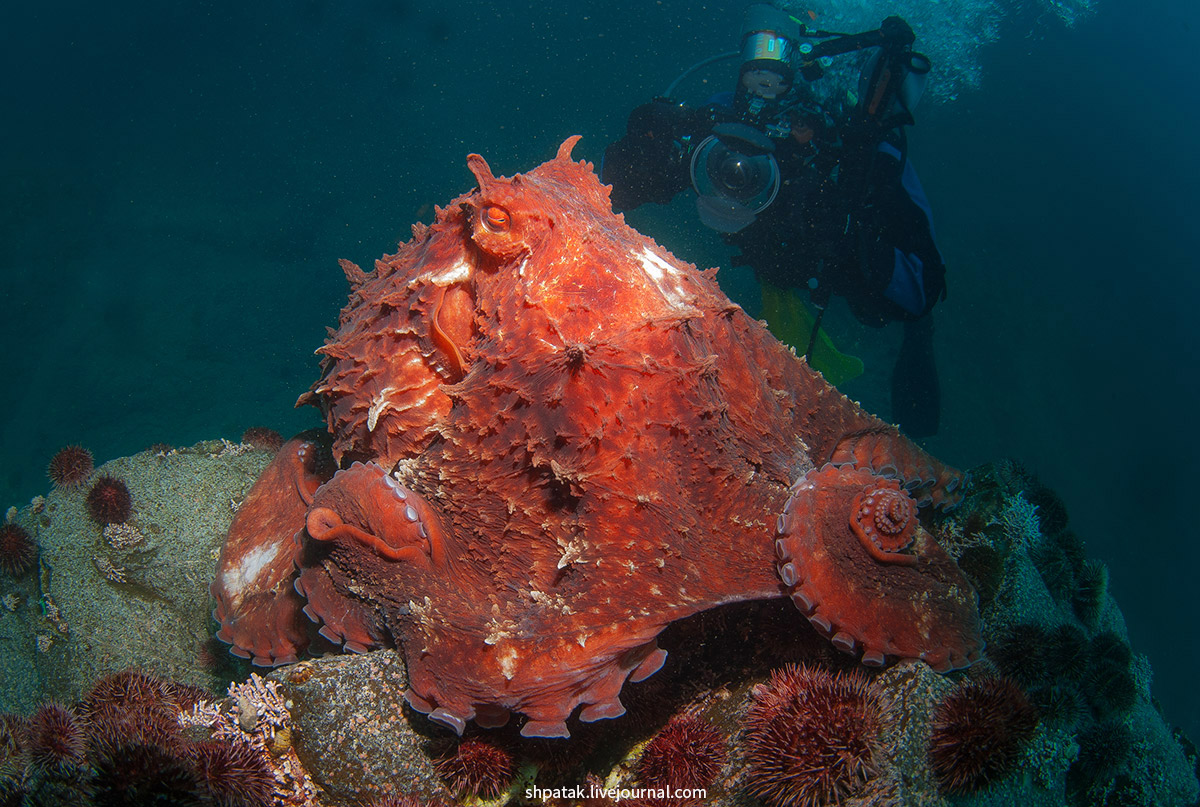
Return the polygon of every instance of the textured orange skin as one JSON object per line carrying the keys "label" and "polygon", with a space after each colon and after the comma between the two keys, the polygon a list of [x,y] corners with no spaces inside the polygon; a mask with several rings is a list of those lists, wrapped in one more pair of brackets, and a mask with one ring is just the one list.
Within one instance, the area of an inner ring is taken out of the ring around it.
{"label": "textured orange skin", "polygon": [[[293,661],[308,645],[307,627],[299,611],[304,602],[292,588],[298,548],[297,531],[317,489],[330,475],[321,466],[322,438],[308,433],[285,442],[236,512],[218,564],[218,575],[209,588],[216,602],[213,616],[222,626],[216,637],[233,645],[233,653],[262,665]],[[242,563],[257,552],[264,561],[255,565],[258,572],[244,585],[236,585],[230,578],[237,575]]]}
{"label": "textured orange skin", "polygon": [[980,659],[983,648],[975,592],[951,558],[914,519],[907,526],[912,541],[897,552],[863,549],[866,542],[852,516],[858,515],[864,492],[871,491],[877,499],[890,495],[903,496],[896,481],[882,479],[865,469],[824,467],[807,475],[796,487],[777,529],[777,556],[794,565],[798,582],[789,593],[802,612],[841,649],[864,653],[863,663],[882,663],[882,658],[920,658],[940,673],[965,667]]}
{"label": "textured orange skin", "polygon": [[[945,502],[947,482],[958,476],[840,394],[722,293],[712,272],[699,272],[623,223],[588,164],[570,160],[571,138],[552,162],[510,179],[496,178],[477,154],[467,159],[480,187],[454,201],[369,274],[342,262],[353,289],[337,329],[325,343],[322,377],[300,402],[318,405],[326,417],[341,472],[313,498],[297,586],[330,633],[362,645],[361,637],[388,632],[403,646],[409,670],[411,704],[458,729],[470,718],[494,726],[511,711],[527,715],[526,734],[566,734],[565,720],[580,705],[583,720],[617,716],[623,682],[652,673],[662,661],[653,640],[668,623],[719,604],[786,594],[775,571],[773,529],[794,480],[838,454],[843,462],[889,460],[907,477],[925,479],[934,502]],[[386,471],[403,484],[404,501],[383,485]]]}

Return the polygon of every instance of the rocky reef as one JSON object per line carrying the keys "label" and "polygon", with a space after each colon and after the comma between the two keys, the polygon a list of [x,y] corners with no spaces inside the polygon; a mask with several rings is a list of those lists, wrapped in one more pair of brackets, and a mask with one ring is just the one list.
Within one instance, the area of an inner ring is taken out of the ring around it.
{"label": "rocky reef", "polygon": [[[672,625],[659,638],[668,660],[658,675],[625,687],[625,716],[593,723],[572,722],[570,740],[522,738],[517,724],[500,729],[469,728],[461,738],[405,705],[405,664],[395,649],[341,656],[315,638],[311,658],[264,673],[233,657],[215,639],[208,585],[235,510],[272,456],[272,448],[220,440],[181,449],[161,447],[105,464],[80,486],[61,486],[5,518],[36,544],[36,563],[0,565],[0,712],[0,804],[110,804],[142,794],[171,794],[179,804],[264,805],[602,804],[700,804],[783,807],[818,805],[1191,805],[1198,799],[1195,747],[1172,727],[1152,697],[1150,664],[1129,642],[1120,609],[1107,590],[1107,570],[1073,531],[1059,497],[1014,462],[975,468],[963,505],[949,515],[924,515],[925,526],[968,577],[979,596],[987,657],[966,670],[940,675],[916,660],[868,671],[826,641],[786,600],[739,603],[707,611]],[[103,525],[86,501],[100,478],[121,480],[132,500],[126,518]],[[236,770],[254,786],[229,789],[220,771]]]}

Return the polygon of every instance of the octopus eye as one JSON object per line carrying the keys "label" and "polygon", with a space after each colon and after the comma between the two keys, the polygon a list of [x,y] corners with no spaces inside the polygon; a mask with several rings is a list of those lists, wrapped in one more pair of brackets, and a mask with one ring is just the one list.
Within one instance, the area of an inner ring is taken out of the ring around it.
{"label": "octopus eye", "polygon": [[509,229],[511,221],[508,211],[499,206],[491,205],[484,209],[482,217],[483,224],[490,230],[494,232],[504,232]]}

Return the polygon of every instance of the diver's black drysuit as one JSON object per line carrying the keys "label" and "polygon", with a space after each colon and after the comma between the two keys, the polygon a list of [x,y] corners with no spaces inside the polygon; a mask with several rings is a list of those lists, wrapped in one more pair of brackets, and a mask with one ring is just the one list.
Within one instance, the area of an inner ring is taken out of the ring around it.
{"label": "diver's black drysuit", "polygon": [[799,104],[771,110],[770,120],[754,118],[738,108],[740,99],[727,92],[698,110],[662,98],[635,108],[629,118],[625,136],[607,148],[602,165],[602,180],[611,185],[614,210],[625,211],[649,202],[665,204],[692,185],[691,156],[718,124],[737,121],[770,129],[781,180],[777,197],[744,228],[722,236],[739,251],[734,263],[751,267],[760,279],[782,288],[809,288],[814,302],[822,308],[832,294],[844,297],[858,320],[875,328],[896,320],[904,322],[904,339],[892,380],[893,417],[914,438],[936,433],[939,419],[939,386],[933,357],[931,308],[945,295],[945,267],[934,241],[930,210],[917,176],[907,160],[903,127],[897,126],[881,135],[839,126],[818,107]]}

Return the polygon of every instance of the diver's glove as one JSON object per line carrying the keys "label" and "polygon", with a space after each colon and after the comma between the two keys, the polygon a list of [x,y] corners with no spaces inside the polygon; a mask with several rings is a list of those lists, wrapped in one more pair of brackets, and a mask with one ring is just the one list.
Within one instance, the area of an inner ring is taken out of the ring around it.
{"label": "diver's glove", "polygon": [[627,122],[626,138],[641,138],[654,143],[671,143],[675,137],[691,130],[695,116],[695,111],[686,106],[666,98],[656,98],[652,102],[641,105],[632,111]]}
{"label": "diver's glove", "polygon": [[634,109],[628,119],[625,136],[606,149],[601,171],[603,182],[613,186],[611,198],[615,212],[627,210],[648,202],[666,204],[688,186],[688,177],[680,140],[690,135],[695,123],[695,112],[682,104],[659,98]]}

